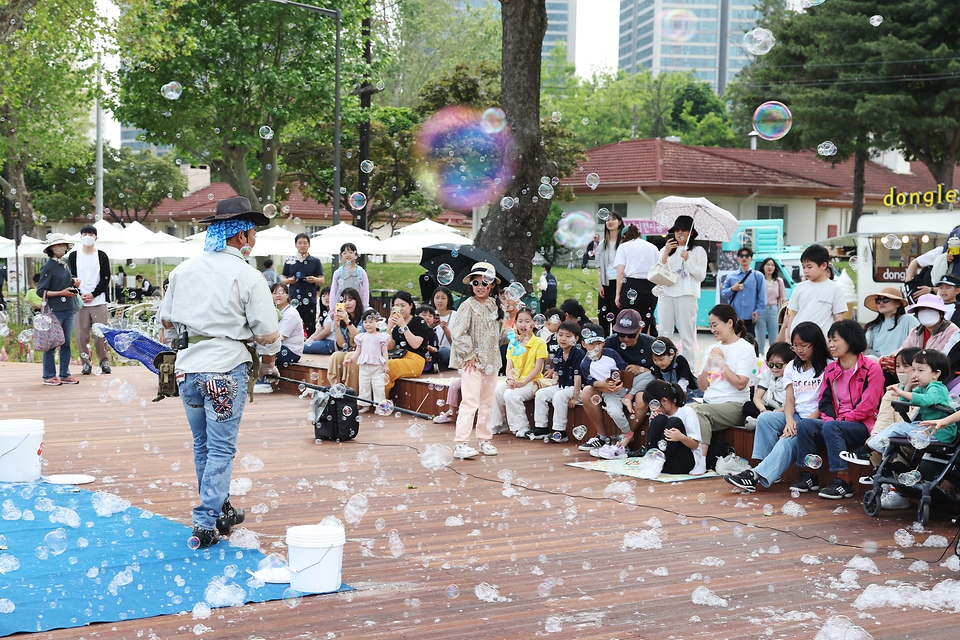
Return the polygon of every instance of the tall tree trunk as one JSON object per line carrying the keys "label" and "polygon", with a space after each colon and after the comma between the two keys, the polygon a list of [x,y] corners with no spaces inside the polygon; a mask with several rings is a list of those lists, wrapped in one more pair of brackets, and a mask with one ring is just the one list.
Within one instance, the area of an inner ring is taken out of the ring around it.
{"label": "tall tree trunk", "polygon": [[[251,199],[251,203],[255,209],[260,210],[267,204],[271,203],[276,205],[277,201],[276,192],[277,183],[281,173],[278,163],[278,159],[281,146],[277,138],[262,141],[262,150],[258,155],[258,159],[261,165],[261,186],[258,193],[259,199]],[[251,185],[251,189],[256,192],[256,188]]]}
{"label": "tall tree trunk", "polygon": [[248,198],[255,208],[259,203],[261,210],[264,203],[259,202],[259,196],[250,179],[246,158],[249,150],[245,147],[225,146],[222,150],[223,158],[212,161],[212,165],[220,175],[234,190],[240,196]]}
{"label": "tall tree trunk", "polygon": [[854,155],[854,170],[853,201],[850,220],[849,233],[856,233],[859,220],[863,213],[865,186],[865,170],[869,153],[866,147],[867,142],[864,134],[861,134],[861,138],[858,142],[858,148]]}
{"label": "tall tree trunk", "polygon": [[540,112],[540,88],[541,48],[547,25],[545,0],[502,0],[502,91],[501,104],[515,141],[515,177],[506,194],[519,199],[519,205],[508,211],[502,211],[498,201],[493,202],[476,237],[477,246],[492,253],[511,269],[519,281],[527,286],[531,281],[532,259],[539,245],[539,232],[549,211],[550,200],[540,198],[534,203],[541,176],[557,176],[556,164],[548,160],[541,144]]}
{"label": "tall tree trunk", "polygon": [[4,41],[15,31],[21,28],[24,16],[37,5],[38,0],[11,0],[2,7],[0,7],[0,41]]}

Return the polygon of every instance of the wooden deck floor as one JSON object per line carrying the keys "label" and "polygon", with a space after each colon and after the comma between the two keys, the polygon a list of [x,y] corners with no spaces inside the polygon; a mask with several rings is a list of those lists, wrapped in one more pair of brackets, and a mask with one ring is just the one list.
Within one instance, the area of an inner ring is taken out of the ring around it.
{"label": "wooden deck floor", "polygon": [[[306,598],[293,610],[280,601],[218,610],[205,623],[216,638],[529,638],[544,634],[562,638],[813,638],[829,616],[845,615],[878,638],[956,638],[956,614],[886,607],[861,612],[851,604],[867,585],[900,581],[928,588],[960,574],[940,566],[944,549],[910,548],[902,559],[889,558],[896,529],[912,524],[912,512],[886,513],[868,519],[857,501],[828,502],[813,496],[799,499],[808,515],[795,519],[778,512],[790,496],[785,487],[741,497],[719,478],[672,485],[635,481],[636,506],[603,497],[614,478],[565,466],[564,462],[589,458],[574,447],[497,437],[500,456],[455,463],[451,469],[431,473],[420,465],[416,451],[435,441],[452,445],[452,428],[425,423],[422,439],[409,435],[407,419],[365,420],[357,442],[315,444],[307,421],[308,403],[288,395],[259,396],[245,411],[237,458],[251,452],[266,464],[259,472],[234,474],[252,479],[254,488],[234,502],[246,508],[276,502],[258,523],[248,514],[248,526],[260,533],[263,551],[279,550],[286,527],[342,514],[345,502],[354,492],[367,494],[371,506],[360,524],[348,527],[343,574],[356,593]],[[154,404],[101,402],[106,377],[85,378],[79,387],[43,388],[38,365],[0,364],[0,418],[32,417],[46,420],[45,472],[88,472],[101,479],[86,488],[110,490],[165,517],[187,522],[195,492],[190,437],[177,399]],[[105,624],[38,635],[53,638],[144,638],[195,637],[190,614]],[[863,552],[864,541],[876,541],[880,550],[871,555],[881,574],[859,573],[856,588],[847,589],[838,582],[848,560]],[[625,533],[651,529],[650,518],[659,518],[665,536],[660,550],[622,550]],[[144,398],[152,399],[156,379],[143,368],[118,368],[114,374],[135,384]],[[692,603],[692,594],[703,586],[728,602],[721,608]],[[952,540],[955,531],[945,513],[936,513],[928,529]],[[481,583],[497,586],[502,602],[482,602],[474,592]],[[396,559],[388,549],[388,533],[396,529],[406,550]],[[929,562],[929,570],[918,573],[907,570],[917,558]],[[547,593],[537,591],[548,577],[557,584]],[[515,495],[505,495],[504,478],[510,478]],[[803,555],[817,556],[822,564],[804,564]],[[766,518],[761,509],[768,502],[777,514]]]}

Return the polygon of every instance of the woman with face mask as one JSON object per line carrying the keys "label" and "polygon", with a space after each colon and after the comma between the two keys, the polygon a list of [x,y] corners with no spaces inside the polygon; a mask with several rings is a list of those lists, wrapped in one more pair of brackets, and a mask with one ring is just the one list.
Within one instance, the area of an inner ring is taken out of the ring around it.
{"label": "woman with face mask", "polygon": [[924,294],[918,299],[917,303],[907,308],[907,312],[915,314],[920,324],[917,328],[910,332],[904,343],[902,349],[911,347],[939,351],[947,355],[954,345],[960,342],[960,329],[945,318],[946,307],[943,301],[937,294]]}
{"label": "woman with face mask", "polygon": [[75,303],[74,298],[79,295],[79,279],[74,278],[63,256],[73,246],[63,234],[50,234],[43,250],[50,257],[42,268],[36,292],[43,300],[45,306],[49,306],[57,320],[61,325],[64,335],[64,342],[59,348],[60,363],[58,377],[56,367],[56,347],[43,353],[43,384],[49,386],[59,386],[63,384],[79,384],[79,380],[72,377],[69,370]]}

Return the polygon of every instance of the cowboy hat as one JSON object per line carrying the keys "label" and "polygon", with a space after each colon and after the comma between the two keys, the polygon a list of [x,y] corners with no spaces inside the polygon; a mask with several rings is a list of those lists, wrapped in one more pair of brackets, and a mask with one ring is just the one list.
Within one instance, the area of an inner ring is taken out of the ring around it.
{"label": "cowboy hat", "polygon": [[473,265],[469,274],[463,278],[462,283],[469,285],[471,280],[474,276],[478,276],[490,278],[496,281],[497,285],[501,283],[500,279],[496,277],[496,271],[492,264],[485,262],[478,262]]}
{"label": "cowboy hat", "polygon": [[938,295],[932,294],[924,294],[918,299],[916,303],[908,307],[907,308],[907,312],[912,312],[923,309],[930,309],[945,314],[946,310],[945,303]]}
{"label": "cowboy hat", "polygon": [[54,246],[61,244],[67,245],[68,252],[72,248],[74,243],[65,234],[59,233],[52,233],[47,235],[46,243],[43,247],[43,251],[48,255],[52,255],[49,250]]}
{"label": "cowboy hat", "polygon": [[878,306],[876,300],[879,297],[886,297],[890,299],[899,301],[904,305],[908,302],[897,287],[888,286],[883,288],[877,294],[868,295],[864,300],[864,306],[873,311],[878,313]]}
{"label": "cowboy hat", "polygon": [[258,226],[265,226],[269,224],[269,219],[261,212],[252,210],[250,202],[247,198],[240,196],[232,198],[222,199],[217,202],[215,214],[202,219],[198,222],[206,224],[231,220],[245,220],[253,223]]}

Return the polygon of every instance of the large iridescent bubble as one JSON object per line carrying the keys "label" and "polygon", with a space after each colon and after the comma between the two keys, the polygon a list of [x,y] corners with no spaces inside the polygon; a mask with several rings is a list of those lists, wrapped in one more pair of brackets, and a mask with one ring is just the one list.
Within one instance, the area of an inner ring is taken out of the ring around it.
{"label": "large iridescent bubble", "polygon": [[792,126],[792,114],[787,106],[777,101],[764,102],[757,108],[753,117],[753,127],[759,137],[765,140],[777,140],[785,136],[790,130]]}
{"label": "large iridescent bubble", "polygon": [[596,226],[592,215],[581,211],[568,213],[559,221],[555,235],[555,239],[558,244],[573,249],[581,249],[587,246],[595,233]]}
{"label": "large iridescent bubble", "polygon": [[497,131],[487,125],[481,112],[468,107],[453,106],[442,109],[429,118],[421,127],[415,149],[418,165],[417,172],[423,191],[439,203],[452,208],[468,208],[497,201],[509,185],[514,171],[513,158],[515,154],[512,134],[507,126]]}
{"label": "large iridescent bubble", "polygon": [[686,9],[667,9],[660,12],[660,17],[662,40],[672,42],[688,42],[693,39],[697,32],[698,17],[691,11]]}

